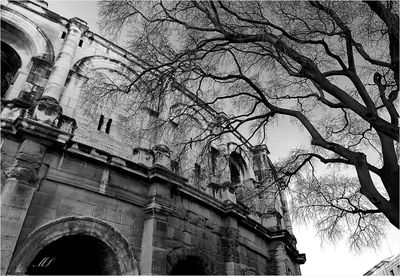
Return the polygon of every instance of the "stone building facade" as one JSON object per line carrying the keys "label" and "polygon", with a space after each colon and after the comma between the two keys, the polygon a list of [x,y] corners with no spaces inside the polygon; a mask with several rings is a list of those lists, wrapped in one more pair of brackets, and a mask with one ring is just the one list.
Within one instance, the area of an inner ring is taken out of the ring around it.
{"label": "stone building facade", "polygon": [[390,276],[399,275],[400,273],[400,254],[399,254],[387,258],[381,261],[365,273],[364,272],[363,276],[376,276],[380,275],[385,276]]}
{"label": "stone building facade", "polygon": [[[190,142],[184,155],[176,142],[193,131],[184,132],[181,128],[185,123],[180,118],[170,119],[178,103],[202,101],[180,84],[176,84],[171,94],[162,99],[153,99],[130,115],[123,105],[133,99],[119,93],[114,104],[104,105],[87,96],[89,83],[95,79],[96,73],[119,75],[126,79],[144,69],[144,63],[139,58],[92,32],[84,21],[77,18],[67,19],[51,11],[45,1],[15,1],[1,0],[1,92],[2,100],[1,123],[1,274],[230,274],[249,275],[262,274],[287,275],[300,274],[300,264],[305,263],[305,255],[298,252],[292,231],[285,196],[274,184],[274,174],[266,146],[252,146],[233,130],[206,146]],[[274,193],[272,198],[256,198],[249,203],[261,202],[255,206],[250,206],[245,199],[246,192],[256,189],[257,183],[270,183],[269,188]],[[207,122],[218,122],[224,115],[207,106],[200,111]],[[165,127],[150,130],[142,135],[132,132],[147,123],[161,121],[168,122]],[[88,113],[87,106],[94,103],[95,108]],[[201,126],[205,122],[192,118]]]}

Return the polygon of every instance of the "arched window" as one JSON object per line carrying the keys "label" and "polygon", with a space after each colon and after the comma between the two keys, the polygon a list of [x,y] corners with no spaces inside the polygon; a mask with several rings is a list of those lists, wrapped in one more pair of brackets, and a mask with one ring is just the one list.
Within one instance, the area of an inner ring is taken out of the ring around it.
{"label": "arched window", "polygon": [[243,178],[244,173],[247,169],[246,163],[245,162],[243,158],[240,154],[236,152],[232,152],[230,155],[229,160],[229,165],[231,182],[232,184],[236,184],[241,182]]}
{"label": "arched window", "polygon": [[213,147],[212,146],[210,150],[211,164],[211,172],[214,177],[216,175],[217,167],[217,160],[219,155],[219,151],[215,148]]}

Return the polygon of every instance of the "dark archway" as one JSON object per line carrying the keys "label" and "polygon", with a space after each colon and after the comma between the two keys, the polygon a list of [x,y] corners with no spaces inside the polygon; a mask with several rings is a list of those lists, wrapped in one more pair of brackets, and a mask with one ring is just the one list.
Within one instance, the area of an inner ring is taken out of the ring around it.
{"label": "dark archway", "polygon": [[219,275],[223,274],[224,267],[219,267],[215,264],[215,260],[209,258],[209,254],[207,254],[204,250],[194,247],[181,247],[173,250],[168,253],[167,258],[167,262],[166,273],[172,275],[212,275]]}
{"label": "dark archway", "polygon": [[206,275],[205,269],[205,265],[201,258],[194,256],[189,256],[185,258],[178,261],[173,267],[170,273],[170,275]]}
{"label": "dark archway", "polygon": [[[116,229],[103,221],[90,217],[65,217],[56,220],[44,225],[28,235],[22,243],[15,249],[7,274],[13,274],[15,275],[26,274],[29,267],[40,253],[44,249],[51,244],[65,237],[83,235],[85,238],[90,237],[94,239],[95,244],[102,245],[101,248],[104,248],[112,250],[116,259],[122,275],[138,275],[138,266],[128,242]],[[81,243],[74,243],[77,247]],[[48,259],[43,262],[51,262]],[[110,254],[105,254],[109,256]]]}
{"label": "dark archway", "polygon": [[22,63],[21,59],[17,52],[10,46],[6,43],[2,41],[1,44],[1,97],[3,98],[12,82],[19,68],[21,67]]}
{"label": "dark archway", "polygon": [[41,250],[28,267],[26,274],[31,275],[110,275],[121,274],[117,259],[113,251],[103,242],[97,238],[86,235],[73,235],[63,237],[51,243]]}

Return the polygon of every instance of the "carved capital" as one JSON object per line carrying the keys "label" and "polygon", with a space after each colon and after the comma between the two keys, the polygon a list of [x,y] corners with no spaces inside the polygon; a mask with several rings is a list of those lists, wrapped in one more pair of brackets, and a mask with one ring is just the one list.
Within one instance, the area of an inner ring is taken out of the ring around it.
{"label": "carved capital", "polygon": [[69,20],[69,23],[68,28],[70,29],[74,27],[78,29],[82,33],[84,33],[90,28],[87,26],[87,22],[79,18],[75,17]]}
{"label": "carved capital", "polygon": [[62,114],[62,109],[58,102],[54,98],[45,96],[40,99],[37,104],[34,110],[33,115],[33,119],[56,127],[58,126],[59,119]]}
{"label": "carved capital", "polygon": [[139,164],[143,164],[149,167],[153,165],[154,163],[154,159],[155,157],[153,151],[149,149],[138,147],[137,147],[133,149],[132,153],[134,157],[134,161],[138,163]]}
{"label": "carved capital", "polygon": [[165,145],[158,144],[153,147],[154,156],[155,158],[154,163],[160,165],[164,167],[169,167],[169,166],[171,162],[170,157],[171,150]]}
{"label": "carved capital", "polygon": [[19,167],[15,167],[15,166],[5,170],[5,175],[7,179],[10,178],[14,178],[22,182],[24,182],[32,185],[33,184],[38,181],[38,177],[36,173],[35,169],[31,168]]}

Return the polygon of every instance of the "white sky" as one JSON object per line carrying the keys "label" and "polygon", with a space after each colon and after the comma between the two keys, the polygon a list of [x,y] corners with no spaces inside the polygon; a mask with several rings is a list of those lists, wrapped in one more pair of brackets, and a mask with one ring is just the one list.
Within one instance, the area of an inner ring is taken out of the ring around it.
{"label": "white sky", "polygon": [[[375,251],[366,249],[364,252],[358,254],[350,252],[344,241],[334,245],[325,244],[321,247],[321,241],[315,236],[315,232],[310,225],[307,229],[305,226],[294,225],[294,229],[295,235],[298,241],[297,247],[300,252],[306,254],[307,260],[305,264],[301,266],[302,275],[317,275],[321,276],[326,275],[362,275],[384,258],[400,253],[400,231],[392,226],[388,229],[387,238],[383,243],[380,249]],[[288,153],[297,146],[309,143],[308,139],[305,133],[290,123],[288,119],[280,120],[279,124],[269,129],[267,145],[271,153],[270,158],[274,161]],[[82,0],[78,1],[54,0],[48,0],[49,5],[49,9],[67,18],[78,17],[84,20],[88,23],[89,29],[94,32],[100,32],[96,26],[97,16],[97,11],[96,0]]]}

